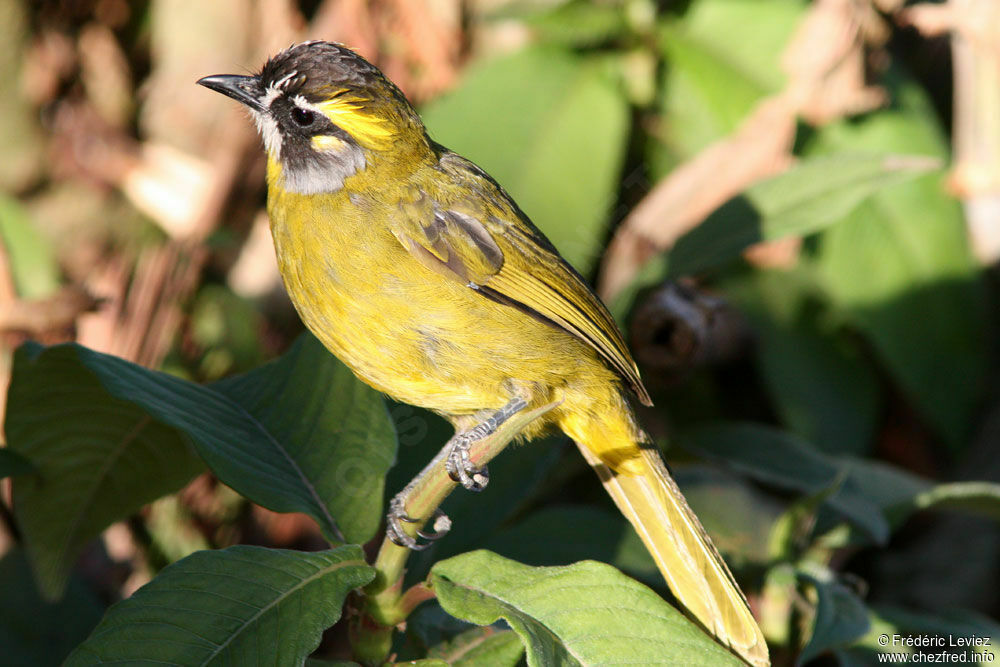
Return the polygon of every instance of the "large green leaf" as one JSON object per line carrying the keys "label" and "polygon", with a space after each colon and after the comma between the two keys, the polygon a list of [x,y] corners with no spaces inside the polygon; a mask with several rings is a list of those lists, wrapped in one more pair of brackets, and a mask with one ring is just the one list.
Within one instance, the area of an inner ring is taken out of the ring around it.
{"label": "large green leaf", "polygon": [[683,275],[707,271],[737,257],[740,252],[754,243],[808,235],[841,220],[867,197],[885,187],[914,178],[937,165],[936,161],[921,157],[865,153],[841,154],[803,160],[783,173],[755,184],[714,211],[703,222],[681,237],[668,253],[669,269],[672,275]]}
{"label": "large green leaf", "polygon": [[103,662],[201,665],[300,664],[319,644],[323,631],[340,619],[344,599],[350,591],[373,580],[376,571],[365,563],[360,547],[349,545],[328,551],[308,553],[243,546],[196,553],[168,567],[128,599],[113,606],[87,640],[70,656],[65,665],[87,665]]}
{"label": "large green leaf", "polygon": [[[977,274],[978,268],[969,251],[962,212],[957,202],[946,194],[941,176],[931,174],[879,191],[822,236],[819,258],[830,298],[874,344],[880,356],[917,407],[952,445],[961,444],[969,433],[970,420],[979,398],[985,363],[983,286]],[[907,108],[875,114],[860,121],[833,125],[820,132],[809,153],[822,154],[856,150],[916,152],[946,158],[947,145],[933,110],[911,103]]]}
{"label": "large green leaf", "polygon": [[81,361],[81,356],[103,357],[76,346],[62,346],[46,350],[32,343],[17,350],[7,407],[6,430],[9,449],[29,460],[38,472],[15,478],[13,486],[14,505],[27,552],[44,596],[51,599],[61,595],[72,566],[81,547],[113,521],[124,517],[158,497],[176,490],[204,468],[185,434],[156,420],[134,403],[112,396]]}
{"label": "large green leaf", "polygon": [[766,95],[780,91],[785,78],[779,64],[782,51],[804,11],[804,5],[797,0],[758,0],[750,4],[744,0],[701,0],[692,4],[684,15],[663,25],[660,42],[665,61],[659,108],[663,121],[659,135],[662,141],[649,144],[652,177],[663,177],[678,161],[690,158],[711,143],[733,132],[757,103]]}
{"label": "large green leaf", "polygon": [[442,606],[451,614],[479,625],[490,625],[503,618],[520,637],[526,648],[528,665],[585,665],[615,663],[650,664],[741,664],[739,660],[705,634],[679,612],[647,588],[607,565],[590,561],[563,567],[532,568],[484,551],[475,551],[440,562],[432,570],[430,582]]}
{"label": "large green leaf", "polygon": [[71,344],[45,350],[34,344],[18,350],[8,408],[7,430],[10,446],[35,464],[40,474],[15,481],[16,508],[39,579],[48,595],[57,595],[79,548],[110,522],[179,487],[201,468],[190,443],[223,481],[248,498],[277,512],[301,511],[313,517],[330,540],[366,541],[374,534],[381,517],[382,480],[393,456],[394,433],[380,395],[360,383],[312,337],[304,337],[281,359],[248,374],[207,388]]}
{"label": "large green leaf", "polygon": [[[375,534],[382,519],[381,503],[385,476],[396,454],[395,428],[380,394],[360,381],[310,334],[305,334],[279,359],[249,373],[210,385],[246,410],[268,433],[267,443],[276,455],[287,460],[290,467],[300,470],[302,474],[288,479],[293,485],[283,493],[292,498],[305,486],[324,511],[319,523],[329,532],[331,518],[348,542],[365,543]],[[266,490],[281,484],[242,450],[230,450],[237,442],[230,442],[226,448],[198,449],[219,477],[251,499],[264,498]],[[286,506],[281,512],[297,509]]]}
{"label": "large green leaf", "polygon": [[615,201],[628,128],[628,113],[625,99],[599,64],[562,49],[533,47],[471,67],[458,88],[429,105],[423,112],[431,137],[482,166],[503,186],[571,263],[584,273],[594,264],[605,233],[603,226]]}
{"label": "large green leaf", "polygon": [[12,450],[8,447],[0,447],[0,479],[14,476],[23,475],[35,472],[35,468],[30,461],[20,454]]}
{"label": "large green leaf", "polygon": [[104,611],[104,605],[83,581],[71,579],[64,599],[54,603],[43,600],[33,582],[28,562],[22,550],[13,548],[0,558],[0,641],[2,647],[3,663],[6,667],[31,667],[60,664],[99,622]]}

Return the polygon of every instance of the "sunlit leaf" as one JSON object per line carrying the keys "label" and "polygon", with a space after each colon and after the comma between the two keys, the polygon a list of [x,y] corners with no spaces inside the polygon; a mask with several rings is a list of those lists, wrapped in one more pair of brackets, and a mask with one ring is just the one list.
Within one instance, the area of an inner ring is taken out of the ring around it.
{"label": "sunlit leaf", "polygon": [[529,7],[521,8],[514,4],[514,11],[500,12],[490,17],[494,20],[508,17],[519,18],[530,28],[539,42],[550,44],[563,44],[577,48],[597,45],[608,40],[621,37],[627,32],[628,24],[624,9],[621,5],[589,2],[589,0],[570,0],[551,9],[545,8],[541,11]]}
{"label": "sunlit leaf", "polygon": [[88,665],[100,662],[152,662],[201,665],[300,664],[319,644],[323,631],[340,618],[345,597],[352,590],[373,580],[376,571],[365,563],[360,547],[349,545],[334,550],[309,553],[240,546],[218,551],[200,551],[162,570],[159,575],[129,598],[112,607],[92,634],[69,658],[65,665]]}
{"label": "sunlit leaf", "polygon": [[491,625],[502,617],[520,637],[526,648],[528,664],[533,667],[552,664],[649,663],[736,665],[742,663],[649,589],[607,565],[590,561],[563,567],[532,568],[484,551],[476,551],[439,562],[431,572],[430,582],[442,606],[451,614],[479,625]]}
{"label": "sunlit leaf", "polygon": [[781,54],[804,12],[805,6],[797,0],[760,0],[750,3],[740,0],[700,0],[691,4],[681,17],[663,23],[660,37],[660,47],[665,59],[659,109],[663,119],[656,134],[661,141],[650,142],[651,175],[655,178],[663,177],[678,161],[690,158],[711,143],[734,131],[755,105],[766,95],[778,92],[784,84],[785,75],[780,65]]}
{"label": "sunlit leaf", "polygon": [[468,630],[449,641],[436,645],[429,650],[428,657],[441,659],[446,664],[456,667],[514,667],[519,664],[524,654],[524,648],[517,634],[509,630],[498,630],[493,627],[481,627]]}
{"label": "sunlit leaf", "polygon": [[926,509],[952,509],[985,516],[1000,521],[1000,484],[987,482],[952,482],[938,485],[922,490],[907,500],[888,508],[887,513],[893,524],[899,524],[914,512]]}

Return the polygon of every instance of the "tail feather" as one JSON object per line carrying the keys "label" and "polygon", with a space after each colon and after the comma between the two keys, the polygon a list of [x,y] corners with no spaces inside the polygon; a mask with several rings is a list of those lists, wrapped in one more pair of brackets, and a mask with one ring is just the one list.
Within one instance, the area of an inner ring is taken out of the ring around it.
{"label": "tail feather", "polygon": [[[632,444],[633,453],[624,465],[614,464],[614,470],[606,463],[607,457],[597,455],[595,451],[603,453],[607,448],[598,443],[578,443],[578,447],[594,469],[621,512],[631,522],[662,573],[670,589],[690,617],[745,661],[756,667],[770,665],[766,643],[744,597],[727,566],[689,506],[657,453]],[[617,447],[615,459],[619,461],[625,447]]]}

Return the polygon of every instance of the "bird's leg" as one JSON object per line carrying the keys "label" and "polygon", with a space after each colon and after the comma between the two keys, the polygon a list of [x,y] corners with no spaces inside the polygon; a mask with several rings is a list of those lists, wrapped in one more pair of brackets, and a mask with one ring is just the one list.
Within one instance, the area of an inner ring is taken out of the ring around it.
{"label": "bird's leg", "polygon": [[446,468],[452,480],[461,483],[465,489],[478,492],[486,488],[489,480],[487,465],[477,466],[470,461],[469,452],[472,444],[494,433],[500,426],[514,415],[527,407],[527,402],[520,398],[515,398],[489,417],[469,430],[456,434],[449,442],[447,446],[449,450],[446,461]]}
{"label": "bird's leg", "polygon": [[446,534],[451,529],[451,520],[438,508],[431,517],[432,531],[417,530],[417,536],[428,541],[420,542],[403,530],[402,523],[419,523],[421,519],[409,516],[406,510],[407,499],[431,472],[443,463],[450,478],[469,490],[480,491],[486,487],[489,479],[488,471],[485,465],[477,466],[471,462],[470,449],[473,444],[493,434],[512,417],[526,408],[528,403],[520,397],[513,399],[479,424],[452,437],[424,469],[398,494],[390,502],[387,517],[386,536],[395,544],[414,550],[424,550],[430,543]]}

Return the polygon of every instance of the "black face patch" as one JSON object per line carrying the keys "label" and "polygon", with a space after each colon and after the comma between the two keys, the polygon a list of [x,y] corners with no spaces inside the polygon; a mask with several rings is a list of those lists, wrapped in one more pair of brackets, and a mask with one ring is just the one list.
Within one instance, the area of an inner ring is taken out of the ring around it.
{"label": "black face patch", "polygon": [[[296,45],[275,56],[265,64],[258,77],[266,112],[258,121],[266,144],[281,164],[286,188],[302,193],[332,192],[343,187],[343,180],[366,166],[366,153],[354,138],[311,105],[319,105],[341,95],[349,96],[353,103],[377,105],[378,112],[391,115],[393,124],[410,123],[422,129],[419,119],[403,95],[377,68],[349,49],[330,42],[314,41]],[[312,141],[315,136],[331,136],[343,142],[343,146],[328,150],[315,150]],[[394,98],[398,104],[386,103]]]}
{"label": "black face patch", "polygon": [[307,160],[317,155],[311,144],[312,137],[320,135],[331,135],[349,144],[355,144],[353,138],[346,132],[334,124],[321,113],[300,107],[285,95],[280,95],[271,102],[269,109],[270,116],[277,122],[282,141],[279,158],[285,164],[299,160]]}

